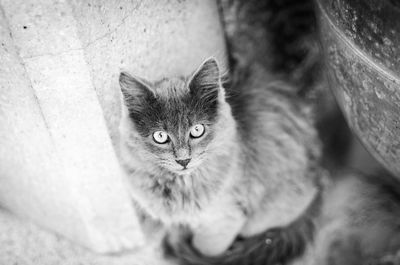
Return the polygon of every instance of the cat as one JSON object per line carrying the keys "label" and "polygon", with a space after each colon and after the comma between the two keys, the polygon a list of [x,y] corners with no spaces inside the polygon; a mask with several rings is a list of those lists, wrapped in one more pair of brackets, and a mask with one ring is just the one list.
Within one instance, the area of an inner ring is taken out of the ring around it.
{"label": "cat", "polygon": [[280,264],[303,265],[393,265],[400,264],[400,222],[398,218],[400,214],[400,184],[385,174],[374,176],[370,176],[349,171],[336,173],[334,177],[325,176],[320,183],[320,192],[308,209],[296,220],[288,226],[275,228],[245,239],[237,239],[229,251],[217,257],[206,257],[193,248],[187,238],[183,238],[174,245],[165,242],[168,254],[178,258],[181,264],[190,265],[231,265],[248,264],[257,265]]}
{"label": "cat", "polygon": [[120,128],[120,158],[129,178],[132,197],[141,209],[153,218],[161,221],[168,227],[181,224],[188,226],[193,235],[192,244],[202,255],[215,256],[226,251],[238,235],[245,237],[254,235],[272,227],[289,224],[301,214],[317,194],[314,168],[319,156],[319,143],[307,105],[297,98],[291,86],[257,70],[262,68],[256,66],[247,79],[255,81],[240,90],[226,89],[222,84],[220,67],[215,58],[208,58],[192,75],[185,77],[165,78],[154,83],[122,72],[119,78],[123,101]]}
{"label": "cat", "polygon": [[[226,264],[308,264],[386,264],[381,257],[388,253],[387,257],[394,259],[399,232],[396,216],[399,216],[396,190],[391,189],[390,186],[365,176],[352,173],[346,173],[333,177],[319,185],[318,195],[300,217],[286,226],[281,225],[246,238],[238,237],[229,250],[220,255],[211,257],[204,255],[192,246],[192,234],[183,234],[181,240],[172,242],[165,240],[167,251],[180,259],[182,264]],[[294,84],[299,95],[314,100],[310,105],[318,103],[322,106],[315,112],[317,116],[325,113],[331,104],[319,103],[314,99],[317,94],[319,102],[322,96],[330,94],[325,83],[321,81],[323,66],[319,50],[315,11],[311,0],[292,1],[220,0],[221,14],[224,23],[231,64],[244,68],[250,65],[257,65],[252,67],[253,71],[264,72],[280,72],[285,80]],[[268,84],[259,73],[250,74],[250,82],[244,81],[239,87],[249,88],[260,78],[258,82]],[[336,127],[327,132],[331,135],[341,130]],[[380,227],[385,228],[387,232],[380,234]],[[392,246],[379,247],[391,241]],[[386,221],[382,225],[381,218]],[[376,179],[382,179],[379,174]],[[396,264],[400,264],[399,259]]]}

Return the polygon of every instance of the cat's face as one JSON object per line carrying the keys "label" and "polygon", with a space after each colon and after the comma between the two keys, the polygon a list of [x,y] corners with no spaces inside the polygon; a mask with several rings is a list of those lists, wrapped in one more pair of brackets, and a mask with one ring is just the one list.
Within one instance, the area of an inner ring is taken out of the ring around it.
{"label": "cat's face", "polygon": [[226,104],[221,98],[222,88],[220,82],[220,76],[218,66],[214,59],[208,59],[189,79],[165,79],[153,84],[121,72],[120,83],[124,100],[128,113],[128,118],[137,136],[136,141],[140,141],[141,153],[146,157],[147,161],[157,166],[178,174],[188,174],[200,166],[205,159],[209,158],[209,153],[216,145],[216,136],[218,129],[216,125],[221,104]]}

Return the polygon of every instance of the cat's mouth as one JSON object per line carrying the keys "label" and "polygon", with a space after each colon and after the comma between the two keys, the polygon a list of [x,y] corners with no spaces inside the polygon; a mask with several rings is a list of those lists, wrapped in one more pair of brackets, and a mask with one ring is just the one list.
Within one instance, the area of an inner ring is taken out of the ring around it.
{"label": "cat's mouth", "polygon": [[193,164],[191,165],[182,166],[172,165],[166,165],[163,167],[172,173],[182,175],[187,175],[192,173],[196,170],[197,166],[198,165]]}
{"label": "cat's mouth", "polygon": [[178,170],[179,174],[180,174],[184,175],[189,174],[193,172],[194,168],[192,167],[190,168],[186,167],[184,168],[180,168],[182,169]]}
{"label": "cat's mouth", "polygon": [[195,167],[185,167],[183,168],[184,167],[177,169],[176,168],[172,170],[171,169],[169,170],[176,174],[183,175],[188,175],[192,173],[195,169]]}

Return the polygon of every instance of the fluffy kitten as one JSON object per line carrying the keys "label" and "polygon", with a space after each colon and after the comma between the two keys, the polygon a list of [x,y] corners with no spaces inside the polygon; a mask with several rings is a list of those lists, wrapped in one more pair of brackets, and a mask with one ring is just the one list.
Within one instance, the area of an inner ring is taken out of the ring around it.
{"label": "fluffy kitten", "polygon": [[313,183],[313,168],[319,153],[317,138],[306,107],[295,95],[295,91],[284,83],[274,80],[264,72],[257,73],[258,67],[251,71],[252,75],[258,74],[257,78],[248,77],[255,82],[240,90],[228,91],[222,87],[218,64],[214,58],[206,60],[191,77],[167,78],[153,83],[124,73],[119,76],[124,103],[121,124],[121,159],[128,174],[134,199],[145,212],[168,225],[179,224],[188,225],[193,234],[192,244],[203,254],[212,256],[224,252],[238,235],[250,236],[275,226],[288,224],[301,214],[317,193]]}

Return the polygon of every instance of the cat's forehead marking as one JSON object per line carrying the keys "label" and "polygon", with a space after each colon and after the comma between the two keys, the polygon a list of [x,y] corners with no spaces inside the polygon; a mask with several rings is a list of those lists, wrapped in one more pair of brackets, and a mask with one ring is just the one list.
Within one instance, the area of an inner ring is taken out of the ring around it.
{"label": "cat's forehead marking", "polygon": [[166,78],[159,81],[154,84],[154,92],[158,95],[164,98],[174,98],[172,97],[178,98],[188,93],[188,88],[186,84],[186,80],[182,77],[177,77],[175,78]]}

